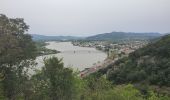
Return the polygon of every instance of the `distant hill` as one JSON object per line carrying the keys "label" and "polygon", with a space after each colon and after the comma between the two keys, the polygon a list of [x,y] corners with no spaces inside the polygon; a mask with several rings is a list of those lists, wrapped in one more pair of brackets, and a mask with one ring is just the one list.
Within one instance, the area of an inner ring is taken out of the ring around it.
{"label": "distant hill", "polygon": [[167,36],[164,36],[151,43],[145,47],[142,48],[137,50],[129,55],[129,57],[118,60],[113,67],[109,72],[108,77],[108,79],[118,84],[127,83],[137,83],[142,82],[154,85],[165,86],[169,86],[170,88],[170,35],[165,35]]}
{"label": "distant hill", "polygon": [[106,33],[100,34],[93,36],[88,37],[85,39],[90,40],[107,40],[112,41],[127,40],[135,40],[136,39],[143,40],[156,38],[162,36],[161,34],[157,33],[133,33],[119,32],[112,32],[110,33]]}
{"label": "distant hill", "polygon": [[99,40],[114,41],[129,40],[147,40],[156,38],[162,36],[162,34],[156,33],[130,33],[126,32],[128,33],[124,32],[112,32],[110,33],[105,33],[92,36],[87,37],[83,37],[67,36],[48,36],[35,34],[31,34],[31,35],[33,38],[33,40],[37,41],[41,40],[46,41],[65,40],[78,40],[82,39],[87,40]]}
{"label": "distant hill", "polygon": [[48,36],[35,34],[31,34],[33,40],[36,41],[41,41],[39,40],[44,41],[59,41],[62,40],[60,41],[67,40],[71,40],[84,39],[81,37],[67,36]]}

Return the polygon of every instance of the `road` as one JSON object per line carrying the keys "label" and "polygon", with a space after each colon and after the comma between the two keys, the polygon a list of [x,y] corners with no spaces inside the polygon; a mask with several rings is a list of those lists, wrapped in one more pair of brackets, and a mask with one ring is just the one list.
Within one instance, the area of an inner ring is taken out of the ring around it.
{"label": "road", "polygon": [[82,78],[87,76],[98,71],[99,70],[105,68],[109,65],[113,63],[119,59],[117,58],[113,60],[107,59],[100,63],[98,63],[95,65],[89,68],[84,69],[84,70],[79,73],[79,76],[82,77]]}

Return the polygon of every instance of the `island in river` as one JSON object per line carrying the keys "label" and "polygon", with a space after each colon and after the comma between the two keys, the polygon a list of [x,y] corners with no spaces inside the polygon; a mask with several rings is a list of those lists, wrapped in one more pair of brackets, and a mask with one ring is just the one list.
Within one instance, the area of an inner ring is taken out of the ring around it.
{"label": "island in river", "polygon": [[48,58],[54,56],[59,57],[57,58],[62,58],[64,63],[64,66],[67,67],[71,67],[71,68],[80,70],[80,71],[86,68],[88,68],[94,65],[95,64],[96,64],[105,60],[107,56],[107,54],[101,51],[94,49],[96,48],[84,47],[75,46],[70,42],[60,42],[50,41],[52,42],[48,42],[47,41],[48,45],[46,45],[46,48],[59,51],[61,52],[56,54],[51,54],[37,57],[36,60],[37,64],[38,62],[37,68],[40,69],[43,65],[43,60],[44,58]]}

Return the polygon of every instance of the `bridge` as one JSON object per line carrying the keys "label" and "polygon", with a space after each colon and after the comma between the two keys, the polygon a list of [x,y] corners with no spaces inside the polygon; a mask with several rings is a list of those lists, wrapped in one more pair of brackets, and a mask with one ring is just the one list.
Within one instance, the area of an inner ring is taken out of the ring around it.
{"label": "bridge", "polygon": [[81,53],[90,53],[88,54],[93,53],[101,53],[101,51],[97,51],[93,50],[95,51],[91,50],[66,50],[64,51],[59,51],[62,53],[72,53],[76,54]]}

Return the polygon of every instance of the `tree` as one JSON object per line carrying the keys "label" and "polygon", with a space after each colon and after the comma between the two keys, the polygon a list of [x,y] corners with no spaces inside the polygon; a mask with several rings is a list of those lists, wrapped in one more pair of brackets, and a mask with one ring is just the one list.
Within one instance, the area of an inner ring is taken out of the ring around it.
{"label": "tree", "polygon": [[76,91],[75,75],[74,75],[72,70],[68,68],[64,68],[64,66],[62,62],[62,59],[59,59],[55,57],[51,57],[53,58],[45,59],[44,62],[45,66],[41,69],[43,70],[41,71],[32,77],[32,79],[34,82],[34,88],[35,92],[34,94],[36,98],[35,100],[39,99],[44,100],[75,100],[77,94],[75,93]]}
{"label": "tree", "polygon": [[73,96],[73,95],[71,94],[75,92],[73,91],[72,90],[74,84],[73,80],[74,81],[73,71],[68,68],[64,68],[64,66],[61,59],[59,59],[55,57],[54,57],[52,58],[51,58],[47,60],[45,60],[45,65],[43,69],[43,71],[45,75],[49,81],[49,91],[51,99],[52,100],[72,100]]}
{"label": "tree", "polygon": [[28,77],[26,73],[28,68],[32,65],[29,64],[33,64],[33,60],[35,59],[36,55],[36,48],[34,43],[32,40],[30,35],[26,34],[24,34],[28,31],[29,27],[24,21],[24,19],[20,18],[9,18],[6,16],[2,14],[0,14],[0,73],[2,74],[3,78],[3,79],[1,82],[4,88],[3,88],[5,96],[7,96],[9,100],[15,100],[19,95],[23,95],[22,89],[23,91],[23,86],[25,83],[25,79],[28,79]]}

